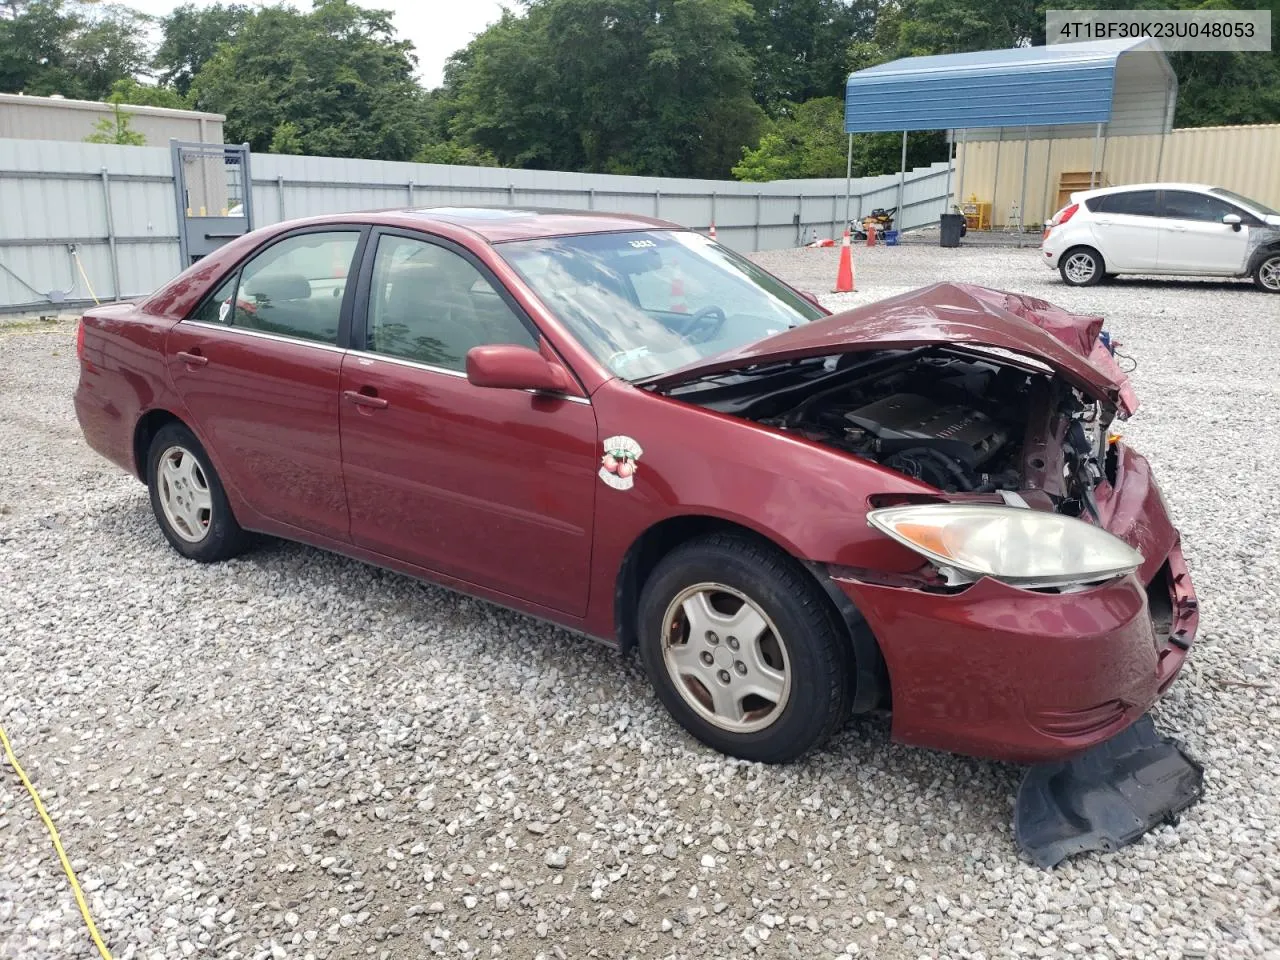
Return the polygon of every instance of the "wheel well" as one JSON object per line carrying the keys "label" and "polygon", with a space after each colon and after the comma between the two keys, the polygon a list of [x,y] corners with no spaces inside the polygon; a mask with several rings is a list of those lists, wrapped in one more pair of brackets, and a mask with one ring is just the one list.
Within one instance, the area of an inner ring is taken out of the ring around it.
{"label": "wheel well", "polygon": [[1106,263],[1105,258],[1098,249],[1087,244],[1076,244],[1062,253],[1059,258],[1060,263],[1074,253],[1080,251],[1087,251],[1095,255],[1098,259],[1101,265],[1103,274],[1106,272]]}
{"label": "wheel well", "polygon": [[[692,539],[712,533],[731,533],[762,541],[777,549],[783,549],[767,537],[749,528],[721,518],[696,515],[671,518],[651,526],[629,548],[620,566],[615,587],[614,620],[620,650],[627,655],[637,644],[636,622],[640,595],[648,578],[661,559],[677,547]],[[836,623],[842,625],[854,655],[855,687],[852,700],[855,713],[865,712],[889,700],[889,685],[886,665],[874,635],[851,601],[830,580],[821,564],[805,561],[797,561],[814,579],[827,599],[829,611]]]}
{"label": "wheel well", "polygon": [[135,427],[133,441],[133,453],[136,476],[145,483],[147,479],[147,458],[152,440],[162,427],[170,423],[182,423],[181,419],[167,410],[157,409],[150,411],[141,417]]}
{"label": "wheel well", "polygon": [[1271,242],[1260,247],[1252,256],[1248,268],[1248,273],[1252,274],[1256,270],[1263,260],[1280,252],[1280,242]]}

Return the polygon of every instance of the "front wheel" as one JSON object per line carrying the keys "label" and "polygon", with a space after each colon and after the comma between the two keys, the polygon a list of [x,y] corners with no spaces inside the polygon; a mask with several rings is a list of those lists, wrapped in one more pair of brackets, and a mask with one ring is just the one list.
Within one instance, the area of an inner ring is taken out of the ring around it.
{"label": "front wheel", "polygon": [[660,561],[642,590],[638,622],[641,659],[660,699],[676,720],[696,738],[722,752],[751,761],[778,763],[794,761],[825,741],[847,717],[851,667],[849,646],[827,601],[810,576],[787,555],[765,543],[742,536],[722,534],[700,537],[677,548]]}
{"label": "front wheel", "polygon": [[191,431],[179,423],[169,423],[157,432],[149,448],[147,477],[152,508],[163,533],[175,550],[188,558],[207,563],[228,559],[241,551],[246,543],[246,535],[235,519],[220,480],[200,443]]}
{"label": "front wheel", "polygon": [[1271,293],[1280,293],[1280,250],[1272,250],[1263,255],[1257,264],[1253,272],[1254,283],[1261,290]]}
{"label": "front wheel", "polygon": [[1059,267],[1062,278],[1065,283],[1072,286],[1085,286],[1098,284],[1105,275],[1105,268],[1100,254],[1091,248],[1082,247],[1072,249],[1062,256]]}

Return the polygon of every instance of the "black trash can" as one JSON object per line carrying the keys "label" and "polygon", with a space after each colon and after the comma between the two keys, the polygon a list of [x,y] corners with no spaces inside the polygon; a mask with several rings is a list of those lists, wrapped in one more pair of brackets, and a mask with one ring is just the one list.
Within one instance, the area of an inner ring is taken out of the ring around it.
{"label": "black trash can", "polygon": [[940,247],[959,247],[965,220],[962,214],[949,213],[940,215]]}

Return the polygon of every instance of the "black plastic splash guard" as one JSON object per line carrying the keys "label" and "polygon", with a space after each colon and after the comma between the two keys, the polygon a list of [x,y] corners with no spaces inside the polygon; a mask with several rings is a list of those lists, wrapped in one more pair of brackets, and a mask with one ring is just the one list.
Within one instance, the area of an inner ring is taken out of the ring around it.
{"label": "black plastic splash guard", "polygon": [[1161,822],[1175,823],[1179,813],[1197,801],[1203,793],[1203,766],[1188,755],[1178,742],[1157,732],[1149,713],[1118,735],[1071,760],[1035,765],[1028,771],[1020,787],[1015,808],[1015,837],[1020,847],[1039,866],[1047,869],[1078,853],[1096,850],[1109,851],[1132,842]]}

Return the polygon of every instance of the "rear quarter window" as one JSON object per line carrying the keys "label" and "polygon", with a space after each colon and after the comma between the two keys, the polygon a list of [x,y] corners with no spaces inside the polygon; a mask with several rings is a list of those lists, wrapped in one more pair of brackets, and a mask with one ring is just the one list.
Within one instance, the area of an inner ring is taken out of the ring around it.
{"label": "rear quarter window", "polygon": [[1151,190],[1140,190],[1138,191],[1125,191],[1107,194],[1087,199],[1085,203],[1090,212],[1123,215],[1155,217],[1159,215],[1157,191]]}

